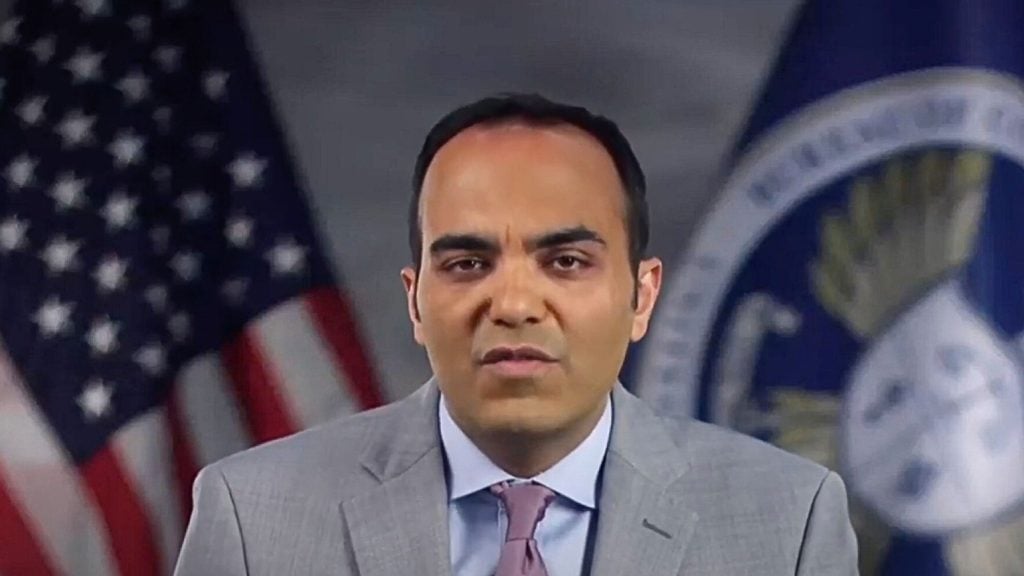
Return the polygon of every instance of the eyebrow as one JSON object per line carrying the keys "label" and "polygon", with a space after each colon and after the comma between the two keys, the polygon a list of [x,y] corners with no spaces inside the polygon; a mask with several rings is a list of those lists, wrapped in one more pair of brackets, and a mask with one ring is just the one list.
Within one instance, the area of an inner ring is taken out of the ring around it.
{"label": "eyebrow", "polygon": [[598,233],[584,226],[575,227],[559,230],[548,233],[527,241],[527,245],[531,250],[542,249],[548,249],[569,244],[584,242],[595,242],[605,246],[606,242]]}
{"label": "eyebrow", "polygon": [[498,252],[498,244],[495,240],[486,238],[482,236],[473,234],[445,234],[433,241],[430,246],[429,251],[431,255],[435,255],[446,252],[453,251],[492,252]]}
{"label": "eyebrow", "polygon": [[[606,241],[596,232],[584,226],[578,226],[549,232],[527,240],[526,244],[530,251],[548,249],[569,244],[584,242],[594,242],[606,247]],[[475,234],[444,234],[431,243],[429,251],[433,256],[446,252],[453,251],[482,252],[495,253],[500,251],[499,242],[494,239]]]}

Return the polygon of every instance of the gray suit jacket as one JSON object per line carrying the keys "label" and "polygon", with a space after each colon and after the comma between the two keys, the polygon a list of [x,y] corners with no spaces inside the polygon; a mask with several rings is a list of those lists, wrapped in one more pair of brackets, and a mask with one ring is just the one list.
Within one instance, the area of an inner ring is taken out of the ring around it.
{"label": "gray suit jacket", "polygon": [[[446,481],[437,420],[438,389],[431,381],[407,399],[237,454],[203,469],[194,487],[195,506],[176,570],[177,575],[285,575],[438,576],[450,574]],[[700,422],[662,419],[619,385],[613,390],[614,424],[602,475],[592,573],[596,576],[730,575],[856,575],[856,541],[848,517],[845,489],[836,473],[753,439]]]}

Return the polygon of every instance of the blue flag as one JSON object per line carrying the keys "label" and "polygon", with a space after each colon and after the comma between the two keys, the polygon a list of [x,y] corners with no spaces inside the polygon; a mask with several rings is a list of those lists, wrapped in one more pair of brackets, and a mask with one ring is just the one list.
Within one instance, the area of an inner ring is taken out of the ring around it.
{"label": "blue flag", "polygon": [[868,0],[809,1],[804,5],[729,161],[719,197],[669,282],[639,367],[637,391],[669,414],[698,417],[736,428],[839,470],[850,489],[852,518],[859,534],[862,574],[936,575],[1024,574],[1024,139],[1024,2],[949,0],[921,3]]}

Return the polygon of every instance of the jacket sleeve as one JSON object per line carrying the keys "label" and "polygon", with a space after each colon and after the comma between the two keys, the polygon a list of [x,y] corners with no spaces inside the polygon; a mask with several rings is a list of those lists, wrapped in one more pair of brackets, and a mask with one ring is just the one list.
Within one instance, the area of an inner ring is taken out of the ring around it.
{"label": "jacket sleeve", "polygon": [[193,509],[175,571],[174,576],[203,576],[210,575],[239,576],[247,575],[243,541],[234,503],[227,482],[219,469],[214,466],[203,468],[193,485]]}
{"label": "jacket sleeve", "polygon": [[849,518],[847,495],[843,482],[835,472],[828,472],[819,487],[811,506],[798,559],[796,574],[800,576],[846,576],[858,574],[858,563],[857,540]]}

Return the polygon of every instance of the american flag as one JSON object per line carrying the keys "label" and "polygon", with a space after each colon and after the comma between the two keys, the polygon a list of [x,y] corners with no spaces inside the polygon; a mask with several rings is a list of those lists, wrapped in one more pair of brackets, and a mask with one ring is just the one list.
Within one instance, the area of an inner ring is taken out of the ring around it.
{"label": "american flag", "polygon": [[28,0],[17,3],[0,34],[0,575],[145,575],[171,572],[190,507],[190,485],[198,467],[231,453],[342,414],[378,405],[381,399],[346,301],[320,249],[300,189],[238,18],[228,0]]}

